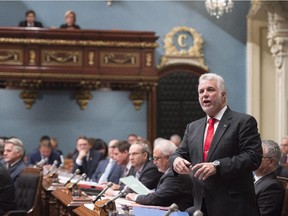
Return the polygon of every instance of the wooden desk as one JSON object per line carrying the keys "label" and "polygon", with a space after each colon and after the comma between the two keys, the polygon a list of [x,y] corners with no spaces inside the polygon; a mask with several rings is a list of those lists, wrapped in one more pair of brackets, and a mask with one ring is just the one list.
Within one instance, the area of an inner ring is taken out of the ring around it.
{"label": "wooden desk", "polygon": [[56,202],[57,216],[70,216],[74,215],[72,210],[80,206],[85,203],[92,203],[92,201],[89,197],[83,196],[79,198],[73,198],[71,195],[70,191],[62,189],[57,189],[52,192],[52,196],[56,199]]}
{"label": "wooden desk", "polygon": [[73,213],[78,216],[99,216],[95,214],[97,213],[96,212],[91,210],[87,208],[83,205],[81,205],[81,206],[73,210]]}

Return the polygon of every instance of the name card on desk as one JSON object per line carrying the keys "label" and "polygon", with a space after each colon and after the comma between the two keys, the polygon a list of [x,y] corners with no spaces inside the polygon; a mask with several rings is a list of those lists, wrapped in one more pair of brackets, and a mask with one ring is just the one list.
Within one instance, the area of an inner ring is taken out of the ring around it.
{"label": "name card on desk", "polygon": [[[133,207],[133,214],[139,216],[152,216],[150,215],[157,216],[163,216],[168,212],[166,211],[161,210],[157,209],[154,209],[142,207]],[[174,212],[169,215],[173,216],[189,216],[187,212]]]}

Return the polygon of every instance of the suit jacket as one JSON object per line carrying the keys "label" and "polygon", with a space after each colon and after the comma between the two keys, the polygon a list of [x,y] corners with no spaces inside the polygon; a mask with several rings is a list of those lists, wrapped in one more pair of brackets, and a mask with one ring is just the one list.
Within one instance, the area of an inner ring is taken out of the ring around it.
{"label": "suit jacket", "polygon": [[23,170],[26,168],[26,165],[23,160],[18,161],[16,164],[15,164],[12,166],[7,168],[7,170],[11,177],[14,182],[15,185],[17,185],[18,178]]}
{"label": "suit jacket", "polygon": [[190,175],[174,175],[172,171],[168,169],[161,178],[155,192],[153,192],[147,195],[138,195],[136,202],[140,204],[146,205],[165,206],[169,206],[175,202],[178,206],[179,210],[184,210],[189,207],[193,206],[193,184]]}
{"label": "suit jacket", "polygon": [[72,172],[75,172],[76,169],[78,169],[80,170],[80,174],[86,173],[88,178],[92,179],[92,176],[95,171],[96,170],[99,163],[103,158],[103,155],[99,152],[93,149],[90,149],[89,156],[89,158],[87,162],[86,157],[83,159],[83,163],[80,167],[76,162],[76,158],[77,159],[79,153],[77,151],[73,156],[73,161],[74,163],[73,167]]}
{"label": "suit jacket", "polygon": [[[153,161],[146,161],[146,162],[141,172],[138,180],[144,184],[148,189],[152,190],[156,188],[163,173],[159,172],[157,167],[153,164]],[[136,176],[136,173],[135,174]]]}
{"label": "suit jacket", "polygon": [[[209,216],[227,215],[232,216],[250,216],[259,215],[254,189],[253,175],[252,171],[256,170],[260,165],[262,160],[262,153],[261,140],[257,128],[257,121],[251,116],[231,111],[228,106],[222,117],[216,130],[207,157],[207,162],[212,162],[215,160],[220,160],[220,166],[217,170],[217,173],[203,181],[193,177],[194,191],[195,189],[194,206],[195,210],[201,209],[203,199],[205,199],[206,208]],[[193,165],[203,162],[203,150],[204,136],[207,119],[206,117],[188,124],[181,146],[177,149],[175,154],[170,157],[170,165],[172,168],[174,160],[179,156],[186,159]]]}
{"label": "suit jacket", "polygon": [[[28,27],[27,21],[21,21],[18,25],[18,27]],[[41,22],[35,21],[34,22],[34,26],[32,27],[36,27],[43,28],[43,26]]]}
{"label": "suit jacket", "polygon": [[[122,171],[121,165],[119,165],[115,162],[113,166],[112,167],[110,174],[108,176],[108,182],[112,182],[116,184],[119,184],[119,180],[121,176],[121,169]],[[100,161],[97,168],[92,176],[92,180],[96,182],[98,182],[100,178],[104,172],[108,164],[110,159],[105,159]]]}
{"label": "suit jacket", "polygon": [[261,216],[281,216],[283,201],[285,193],[284,189],[282,185],[276,178],[275,172],[274,172],[260,178],[254,185],[257,201]]}
{"label": "suit jacket", "polygon": [[0,165],[0,208],[0,215],[2,215],[6,212],[10,210],[16,209],[16,206],[14,201],[15,197],[15,190],[14,186],[13,181],[9,174],[5,168],[1,163]]}
{"label": "suit jacket", "polygon": [[[40,152],[37,148],[37,150],[30,153],[28,157],[29,158],[28,161],[29,159],[29,164],[34,165],[40,161],[41,161],[41,158],[42,160]],[[61,163],[61,159],[59,153],[53,150],[52,149],[50,156],[49,156],[47,164],[48,164],[52,165],[56,159],[58,162],[58,167]]]}
{"label": "suit jacket", "polygon": [[287,165],[287,155],[283,154],[282,154],[279,162],[280,164],[284,164]]}
{"label": "suit jacket", "polygon": [[59,27],[62,29],[68,29],[72,27],[72,28],[76,29],[80,29],[80,26],[75,24],[70,27],[69,28],[67,24],[63,24]]}

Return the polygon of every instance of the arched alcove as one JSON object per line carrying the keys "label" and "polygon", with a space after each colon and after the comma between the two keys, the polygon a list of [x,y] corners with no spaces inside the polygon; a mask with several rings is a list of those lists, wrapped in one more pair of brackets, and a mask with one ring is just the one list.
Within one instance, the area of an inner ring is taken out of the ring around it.
{"label": "arched alcove", "polygon": [[157,137],[169,138],[173,134],[178,134],[181,136],[183,136],[186,126],[190,122],[205,116],[205,115],[200,106],[198,100],[197,88],[198,86],[198,79],[201,74],[207,73],[207,71],[201,67],[189,64],[173,64],[160,69],[159,71],[159,75],[157,95]]}

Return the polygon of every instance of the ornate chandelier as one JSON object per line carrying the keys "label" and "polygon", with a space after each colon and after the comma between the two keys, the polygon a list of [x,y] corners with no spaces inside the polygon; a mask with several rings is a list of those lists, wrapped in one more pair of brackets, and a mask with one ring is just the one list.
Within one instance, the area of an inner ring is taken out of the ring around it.
{"label": "ornate chandelier", "polygon": [[233,3],[232,0],[205,0],[205,5],[208,12],[209,12],[211,16],[216,16],[217,20],[220,16],[222,16],[224,12],[229,13],[227,12],[231,12],[233,7]]}

